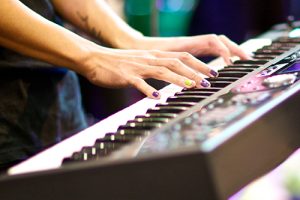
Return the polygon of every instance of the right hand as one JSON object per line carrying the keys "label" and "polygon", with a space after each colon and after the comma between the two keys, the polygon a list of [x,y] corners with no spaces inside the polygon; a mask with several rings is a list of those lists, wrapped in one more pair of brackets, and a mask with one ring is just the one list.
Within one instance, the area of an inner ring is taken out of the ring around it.
{"label": "right hand", "polygon": [[82,64],[84,71],[80,72],[82,74],[91,82],[96,85],[113,88],[125,87],[131,85],[135,87],[150,98],[160,98],[158,91],[144,81],[144,79],[151,78],[162,80],[187,88],[198,87],[198,88],[210,86],[209,82],[203,78],[204,76],[211,77],[218,75],[210,67],[197,59],[190,54],[185,52],[169,52],[154,50],[128,50],[112,49],[104,48],[106,49],[101,51],[97,50],[89,54],[89,55]]}

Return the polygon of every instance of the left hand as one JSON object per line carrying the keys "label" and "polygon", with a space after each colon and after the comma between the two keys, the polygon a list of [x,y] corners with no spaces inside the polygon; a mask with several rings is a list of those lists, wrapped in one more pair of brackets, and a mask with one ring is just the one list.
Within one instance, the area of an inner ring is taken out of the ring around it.
{"label": "left hand", "polygon": [[169,51],[182,52],[187,52],[195,56],[205,56],[210,55],[217,56],[221,56],[228,65],[231,64],[230,58],[237,55],[240,59],[245,60],[251,59],[252,58],[235,43],[223,35],[208,34],[208,35],[193,36],[187,37],[172,37],[166,38],[152,37],[154,38],[148,37],[144,37],[138,41],[140,45],[138,48],[151,49],[156,49]]}

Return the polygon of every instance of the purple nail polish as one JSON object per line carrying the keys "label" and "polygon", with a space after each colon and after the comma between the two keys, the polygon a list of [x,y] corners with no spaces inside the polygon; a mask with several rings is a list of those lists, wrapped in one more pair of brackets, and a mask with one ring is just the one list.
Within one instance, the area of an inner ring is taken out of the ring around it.
{"label": "purple nail polish", "polygon": [[210,73],[212,76],[217,77],[218,76],[218,72],[217,72],[213,70],[211,70]]}
{"label": "purple nail polish", "polygon": [[204,80],[202,80],[201,85],[203,87],[209,87],[210,85],[210,83],[208,81]]}
{"label": "purple nail polish", "polygon": [[159,92],[156,91],[152,93],[152,96],[156,98],[159,97]]}

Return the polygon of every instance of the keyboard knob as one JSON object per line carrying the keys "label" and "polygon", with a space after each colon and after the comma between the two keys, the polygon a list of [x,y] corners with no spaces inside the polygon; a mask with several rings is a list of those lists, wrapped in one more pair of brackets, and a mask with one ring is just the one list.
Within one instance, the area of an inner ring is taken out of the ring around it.
{"label": "keyboard knob", "polygon": [[275,88],[289,85],[293,84],[296,80],[296,75],[292,74],[280,74],[282,75],[277,75],[269,77],[265,79],[264,78],[263,85],[265,85],[267,87],[271,88]]}

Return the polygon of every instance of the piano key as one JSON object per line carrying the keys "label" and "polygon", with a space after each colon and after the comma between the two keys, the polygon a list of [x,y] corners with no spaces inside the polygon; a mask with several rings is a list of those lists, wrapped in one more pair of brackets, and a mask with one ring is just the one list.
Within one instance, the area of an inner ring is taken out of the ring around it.
{"label": "piano key", "polygon": [[288,43],[294,43],[299,44],[300,42],[300,38],[292,38],[286,37],[282,37],[277,39],[273,42]]}
{"label": "piano key", "polygon": [[262,65],[268,62],[270,60],[238,60],[233,63],[235,64],[249,64],[258,65]]}
{"label": "piano key", "polygon": [[273,49],[272,50],[268,49],[260,49],[255,52],[253,53],[256,54],[260,54],[258,53],[263,54],[266,53],[264,54],[269,54],[280,55],[286,52],[285,50]]}
{"label": "piano key", "polygon": [[[135,137],[130,138],[130,137],[126,139],[122,137],[119,136],[121,135],[116,135],[116,133],[106,133],[104,139],[103,137],[104,141],[106,138],[109,142],[113,142],[117,140],[118,141],[124,142],[128,142],[135,138]],[[123,126],[125,126],[124,124]]]}
{"label": "piano key", "polygon": [[110,155],[110,153],[114,150],[116,149],[108,148],[97,148],[93,146],[89,146],[87,147],[83,147],[81,151],[78,153],[81,153],[84,158],[84,160],[88,160],[93,159],[96,157],[102,157]]}
{"label": "piano key", "polygon": [[224,71],[219,71],[219,77],[238,77],[240,78],[248,74],[247,72],[230,71],[228,72],[226,71],[222,72]]}
{"label": "piano key", "polygon": [[147,131],[145,130],[150,130],[156,127],[155,124],[148,124],[148,126],[142,126],[136,125],[138,126],[132,126],[128,124],[127,125],[123,125],[119,126],[118,131],[131,129],[134,130],[143,130]]}
{"label": "piano key", "polygon": [[232,71],[247,72],[251,72],[254,70],[250,68],[251,69],[247,68],[241,68],[235,67],[229,68],[231,67],[227,67],[219,71]]}
{"label": "piano key", "polygon": [[[172,106],[180,106],[187,107],[191,107],[197,104],[193,102],[170,102],[168,103],[160,103],[155,106],[159,107]],[[186,93],[192,92],[194,91],[186,91]],[[179,93],[184,93],[182,92],[179,92],[175,93],[175,95]]]}
{"label": "piano key", "polygon": [[142,126],[141,129],[120,129],[116,132],[119,134],[124,135],[129,135],[142,136],[146,136],[150,134],[152,129],[142,129]]}
{"label": "piano key", "polygon": [[[217,92],[222,89],[224,88],[218,87],[210,87],[208,88],[194,88],[186,89],[188,88],[183,88],[182,91],[197,91],[201,92],[199,91],[208,92]],[[218,78],[220,78],[219,76]]]}
{"label": "piano key", "polygon": [[166,123],[170,121],[168,118],[151,117],[146,117],[140,118],[142,117],[137,117],[133,120],[129,120],[129,122],[155,122]]}
{"label": "piano key", "polygon": [[149,127],[153,127],[149,129],[160,127],[161,127],[163,123],[159,122],[134,122],[128,121],[125,125],[125,126],[129,126],[133,128],[142,127],[142,128]]}
{"label": "piano key", "polygon": [[252,59],[259,59],[266,60],[270,60],[276,58],[276,56],[264,55],[256,55],[252,57],[254,58]]}
{"label": "piano key", "polygon": [[184,95],[182,96],[177,96],[169,97],[167,100],[167,102],[199,102],[207,98],[206,96],[196,95]]}
{"label": "piano key", "polygon": [[277,45],[272,45],[268,46],[265,46],[260,49],[271,50],[282,50],[287,51],[291,49],[291,47],[287,46],[283,46],[279,45],[275,46]]}
{"label": "piano key", "polygon": [[[209,91],[182,91],[184,92],[179,92],[175,93],[175,96],[182,96],[191,95],[195,96],[193,95],[209,96],[213,95],[215,92]],[[182,102],[177,102],[180,103]],[[194,104],[196,103],[191,103]],[[174,103],[173,101],[172,103]]]}
{"label": "piano key", "polygon": [[240,79],[237,77],[214,77],[212,78],[208,78],[205,80],[212,81],[227,81],[234,82]]}
{"label": "piano key", "polygon": [[[116,140],[120,141],[124,143],[128,143],[133,141],[139,138],[143,137],[143,135],[133,134],[122,134],[119,132],[117,133],[107,133],[104,138],[104,139],[106,138],[111,140],[111,142],[114,142]],[[144,127],[136,127],[136,129],[147,130],[148,130],[149,127],[148,127],[145,129],[142,128]],[[153,129],[153,127],[150,128]]]}
{"label": "piano key", "polygon": [[145,116],[148,117],[158,117],[167,118],[169,119],[177,117],[178,114],[174,113],[146,113]]}
{"label": "piano key", "polygon": [[230,65],[223,68],[225,69],[226,68],[236,68],[234,67],[239,68],[246,68],[255,69],[261,67],[259,65],[249,64],[232,64],[234,65]]}
{"label": "piano key", "polygon": [[[278,56],[282,54],[283,53],[279,53],[275,52],[273,53],[261,52],[255,52],[254,55],[258,55],[269,56]],[[271,59],[264,59],[267,60],[273,60]]]}
{"label": "piano key", "polygon": [[229,81],[210,81],[211,86],[214,87],[225,87],[231,84],[233,82]]}
{"label": "piano key", "polygon": [[183,107],[171,106],[166,106],[164,107],[159,107],[151,108],[147,110],[147,113],[173,113],[177,114],[187,110],[187,107]]}

